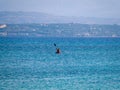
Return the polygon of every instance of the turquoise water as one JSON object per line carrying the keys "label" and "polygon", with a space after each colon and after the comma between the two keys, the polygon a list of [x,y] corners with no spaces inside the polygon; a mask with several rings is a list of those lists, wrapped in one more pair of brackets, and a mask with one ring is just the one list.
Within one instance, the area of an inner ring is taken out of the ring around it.
{"label": "turquoise water", "polygon": [[[120,38],[5,38],[1,37],[0,40],[0,90],[120,90]],[[55,42],[57,45],[61,50],[61,54],[55,54],[56,47],[54,45]]]}

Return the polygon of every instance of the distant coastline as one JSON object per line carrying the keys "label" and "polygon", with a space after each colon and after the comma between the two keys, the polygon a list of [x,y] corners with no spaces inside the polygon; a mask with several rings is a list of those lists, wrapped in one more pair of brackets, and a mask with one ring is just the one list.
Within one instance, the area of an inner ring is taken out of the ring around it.
{"label": "distant coastline", "polygon": [[4,11],[6,12],[0,12],[0,37],[89,37],[93,38],[102,37],[110,37],[114,38],[116,37],[120,37],[120,19],[108,18],[103,18],[85,17],[74,17],[56,16],[44,13],[36,12],[10,12]]}
{"label": "distant coastline", "polygon": [[119,39],[120,35],[120,25],[101,25],[93,24],[95,25],[83,24],[9,24],[5,24],[1,26],[5,28],[0,28],[0,36],[3,37],[86,37],[95,38],[93,37],[97,38],[102,37],[100,38],[105,37],[110,37],[114,38],[118,37]]}

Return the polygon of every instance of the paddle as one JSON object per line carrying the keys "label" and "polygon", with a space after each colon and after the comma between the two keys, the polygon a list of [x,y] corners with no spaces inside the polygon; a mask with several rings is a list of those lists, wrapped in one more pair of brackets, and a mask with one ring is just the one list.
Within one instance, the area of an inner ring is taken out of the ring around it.
{"label": "paddle", "polygon": [[54,45],[55,46],[56,46],[55,42]]}

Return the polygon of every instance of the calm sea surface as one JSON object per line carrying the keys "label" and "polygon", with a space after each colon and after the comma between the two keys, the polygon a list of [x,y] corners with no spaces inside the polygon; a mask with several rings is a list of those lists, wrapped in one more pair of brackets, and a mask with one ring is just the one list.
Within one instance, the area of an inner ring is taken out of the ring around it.
{"label": "calm sea surface", "polygon": [[[1,37],[0,40],[0,90],[120,90],[120,38],[6,38]],[[61,52],[61,54],[55,54],[55,52],[56,48],[60,48]],[[56,46],[54,46],[54,43],[56,43]]]}

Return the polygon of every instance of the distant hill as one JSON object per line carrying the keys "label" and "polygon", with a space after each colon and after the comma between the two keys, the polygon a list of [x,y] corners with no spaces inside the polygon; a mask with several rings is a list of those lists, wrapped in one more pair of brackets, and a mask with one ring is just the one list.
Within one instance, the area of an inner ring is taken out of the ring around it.
{"label": "distant hill", "polygon": [[101,18],[87,17],[70,17],[60,16],[56,16],[44,13],[36,12],[0,12],[0,24],[17,24],[32,23],[74,23],[89,24],[120,24],[120,19],[105,18]]}

